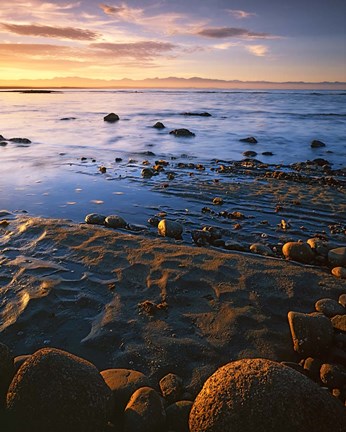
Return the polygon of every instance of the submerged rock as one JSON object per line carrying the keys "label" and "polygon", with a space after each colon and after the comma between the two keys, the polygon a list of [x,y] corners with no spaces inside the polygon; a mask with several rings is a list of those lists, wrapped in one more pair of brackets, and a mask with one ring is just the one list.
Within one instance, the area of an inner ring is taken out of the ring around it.
{"label": "submerged rock", "polygon": [[114,113],[111,113],[109,114],[104,117],[104,121],[112,123],[117,121],[121,119],[119,117],[118,115]]}
{"label": "submerged rock", "polygon": [[327,145],[323,142],[318,140],[313,140],[311,143],[311,147],[314,148],[319,148],[324,147]]}
{"label": "submerged rock", "polygon": [[342,404],[314,382],[294,369],[266,359],[243,359],[228,364],[220,368],[205,382],[192,407],[189,419],[190,432],[246,432],[250,431],[263,432],[290,432],[294,431],[305,432],[340,432],[345,430],[346,418],[346,411]]}
{"label": "submerged rock", "polygon": [[105,426],[110,416],[112,393],[94,365],[83,359],[64,351],[52,348],[45,348],[36,352],[22,365],[11,383],[7,396],[7,408],[14,422],[29,431],[72,432],[78,431],[89,432],[96,432]]}
{"label": "submerged rock", "polygon": [[156,173],[153,169],[149,168],[143,168],[141,172],[141,176],[144,178],[150,178],[155,175],[156,175]]}
{"label": "submerged rock", "polygon": [[179,128],[181,129],[177,129],[173,130],[170,132],[169,133],[177,137],[194,137],[195,135],[194,133],[189,130],[184,128]]}
{"label": "submerged rock", "polygon": [[254,144],[258,143],[257,139],[255,137],[251,136],[252,137],[243,138],[238,141],[249,143]]}
{"label": "submerged rock", "polygon": [[244,151],[243,154],[244,156],[249,157],[253,157],[257,156],[257,153],[254,151],[250,151],[250,150],[248,151]]}
{"label": "submerged rock", "polygon": [[153,126],[153,128],[160,129],[164,129],[165,127],[165,125],[161,122],[156,122]]}
{"label": "submerged rock", "polygon": [[181,114],[181,115],[188,116],[195,116],[210,117],[211,115],[210,113],[206,112],[184,112],[182,113]]}
{"label": "submerged rock", "polygon": [[158,231],[159,235],[166,237],[172,237],[170,238],[180,239],[183,232],[183,227],[180,223],[173,221],[165,219],[164,219],[159,222],[158,227]]}

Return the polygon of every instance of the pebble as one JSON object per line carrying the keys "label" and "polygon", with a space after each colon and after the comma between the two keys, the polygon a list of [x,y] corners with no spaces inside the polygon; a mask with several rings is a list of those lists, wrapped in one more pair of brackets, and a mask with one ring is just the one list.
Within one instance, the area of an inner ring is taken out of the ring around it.
{"label": "pebble", "polygon": [[128,225],[126,221],[120,216],[116,215],[108,215],[105,220],[105,224],[107,227],[114,228],[124,228]]}
{"label": "pebble", "polygon": [[319,148],[324,147],[327,145],[321,141],[317,140],[313,140],[311,143],[311,147],[314,148]]}
{"label": "pebble", "polygon": [[239,140],[239,141],[253,144],[259,143],[258,142],[256,138],[251,136],[251,137],[244,138]]}
{"label": "pebble", "polygon": [[262,255],[265,256],[274,256],[274,255],[271,249],[267,246],[260,243],[255,243],[250,246],[250,251],[256,254]]}
{"label": "pebble", "polygon": [[328,260],[330,264],[334,267],[338,267],[338,266],[342,267],[346,267],[346,247],[339,247],[337,248],[331,249],[328,253]]}
{"label": "pebble", "polygon": [[160,129],[164,129],[165,127],[165,125],[161,122],[156,122],[153,126],[153,128]]}
{"label": "pebble", "polygon": [[26,144],[30,144],[31,142],[32,141],[26,138],[12,138],[8,140],[15,143]]}
{"label": "pebble", "polygon": [[118,115],[114,113],[111,113],[109,114],[104,117],[104,121],[112,123],[116,122],[116,121],[120,120],[120,119]]}
{"label": "pebble", "polygon": [[94,213],[90,214],[88,214],[85,218],[85,222],[89,224],[104,225],[106,217],[106,216],[100,214]]}
{"label": "pebble", "polygon": [[346,309],[336,301],[332,299],[328,298],[318,300],[315,304],[315,310],[322,313],[326,316],[330,318],[336,315],[342,315],[346,313]]}
{"label": "pebble", "polygon": [[337,315],[331,318],[331,322],[334,328],[340,331],[345,332],[346,332],[346,315],[344,314],[342,315]]}
{"label": "pebble", "polygon": [[346,267],[336,267],[332,268],[332,274],[335,276],[340,278],[341,279],[346,279]]}
{"label": "pebble", "polygon": [[169,132],[171,134],[177,137],[194,137],[195,135],[194,133],[189,130],[184,128],[179,128],[181,129],[176,129]]}
{"label": "pebble", "polygon": [[330,320],[324,315],[319,313],[307,314],[290,311],[288,314],[288,320],[292,338],[294,350],[300,354],[313,357],[318,356],[328,351],[329,348],[332,344],[334,334],[333,330],[333,326]]}
{"label": "pebble", "polygon": [[313,262],[314,256],[313,252],[311,248],[308,244],[301,242],[286,242],[282,248],[282,252],[286,259],[289,259],[303,263],[309,264]]}
{"label": "pebble", "polygon": [[158,232],[160,236],[173,238],[178,239],[180,239],[183,232],[183,227],[180,223],[166,219],[164,219],[159,222],[158,227]]}

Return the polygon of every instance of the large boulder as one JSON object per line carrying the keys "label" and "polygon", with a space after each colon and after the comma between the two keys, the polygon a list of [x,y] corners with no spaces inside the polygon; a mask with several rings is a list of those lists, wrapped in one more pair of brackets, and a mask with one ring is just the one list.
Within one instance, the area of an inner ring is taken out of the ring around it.
{"label": "large boulder", "polygon": [[83,359],[64,351],[52,348],[44,348],[34,353],[20,368],[12,381],[7,394],[7,408],[11,415],[12,420],[19,429],[25,426],[25,432],[74,432],[78,431],[89,432],[98,432],[102,430],[110,416],[112,392],[106,384],[94,365]]}
{"label": "large boulder", "polygon": [[205,382],[192,407],[189,419],[190,432],[246,432],[250,431],[263,432],[290,432],[294,431],[305,432],[338,432],[345,431],[346,419],[346,411],[342,404],[335,398],[308,378],[291,368],[266,359],[244,359],[227,364],[220,368]]}

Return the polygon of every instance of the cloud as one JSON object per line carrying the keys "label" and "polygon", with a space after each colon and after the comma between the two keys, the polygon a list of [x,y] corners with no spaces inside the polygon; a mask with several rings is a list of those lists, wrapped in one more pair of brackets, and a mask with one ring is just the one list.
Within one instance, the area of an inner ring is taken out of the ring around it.
{"label": "cloud", "polygon": [[237,19],[245,19],[256,15],[255,13],[245,12],[247,11],[239,10],[227,9],[227,12],[232,16]]}
{"label": "cloud", "polygon": [[99,5],[100,7],[106,15],[108,15],[116,17],[124,21],[133,21],[137,22],[139,20],[143,17],[143,9],[133,8],[132,8],[128,6],[124,3],[121,4],[117,6],[112,6],[105,4],[101,4]]}
{"label": "cloud", "polygon": [[27,36],[33,36],[55,38],[78,40],[94,40],[101,36],[97,33],[90,30],[68,27],[57,27],[42,25],[33,24],[29,25],[15,24],[10,24],[2,23],[0,27],[12,33]]}
{"label": "cloud", "polygon": [[140,42],[126,43],[94,43],[90,44],[90,47],[95,49],[100,50],[105,54],[117,57],[125,57],[138,59],[145,60],[151,60],[166,53],[170,53],[178,47],[170,43],[163,42],[147,41],[138,41]]}
{"label": "cloud", "polygon": [[275,38],[277,37],[268,33],[261,33],[253,32],[249,30],[241,28],[229,27],[215,27],[213,28],[207,28],[200,30],[195,33],[197,35],[206,37],[211,38],[235,38],[258,39],[268,39]]}
{"label": "cloud", "polygon": [[16,0],[15,2],[12,0],[1,0],[0,18],[4,20],[20,20],[39,19],[50,20],[67,18],[71,16],[71,13],[81,5],[81,1],[70,3],[57,4],[57,2],[44,2],[40,0]]}
{"label": "cloud", "polygon": [[245,47],[250,53],[260,57],[266,56],[268,53],[268,49],[266,46],[262,45],[246,45]]}

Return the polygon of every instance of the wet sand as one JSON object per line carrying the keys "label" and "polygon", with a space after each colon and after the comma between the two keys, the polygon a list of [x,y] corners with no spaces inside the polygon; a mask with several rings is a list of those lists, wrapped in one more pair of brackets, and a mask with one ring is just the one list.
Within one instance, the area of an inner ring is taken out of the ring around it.
{"label": "wet sand", "polygon": [[[297,360],[293,347],[287,320],[288,311],[312,312],[315,301],[327,296],[336,300],[345,291],[345,281],[331,276],[329,268],[304,265],[277,258],[263,257],[248,253],[228,252],[213,247],[199,248],[182,241],[160,238],[149,232],[145,235],[59,220],[7,215],[3,212],[2,217],[10,223],[0,226],[1,263],[0,270],[0,340],[11,348],[15,355],[30,354],[44,346],[60,348],[90,360],[100,369],[113,368],[128,368],[138,370],[157,380],[171,371],[182,376],[186,388],[195,396],[205,380],[221,365],[240,358],[261,357],[281,361]],[[345,233],[336,233],[339,244]]]}

